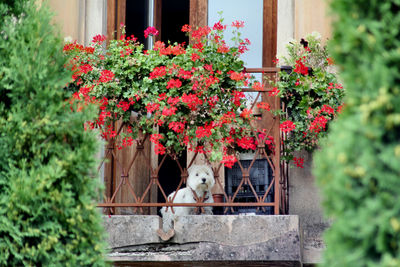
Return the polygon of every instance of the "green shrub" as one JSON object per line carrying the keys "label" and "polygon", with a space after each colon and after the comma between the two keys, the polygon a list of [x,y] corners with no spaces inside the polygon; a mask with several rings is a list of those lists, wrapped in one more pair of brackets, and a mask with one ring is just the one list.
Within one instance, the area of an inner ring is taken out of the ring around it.
{"label": "green shrub", "polygon": [[322,148],[315,156],[315,174],[323,191],[325,209],[327,214],[333,218],[334,222],[331,228],[326,234],[327,249],[324,255],[324,266],[400,266],[400,52],[400,1],[396,0],[387,1],[333,0],[331,5],[336,17],[333,40],[331,44],[331,50],[336,62],[341,68],[341,77],[347,89],[347,107],[332,128],[329,136]]}
{"label": "green shrub", "polygon": [[[97,180],[89,175],[94,173],[95,155],[98,145],[92,133],[83,131],[83,123],[88,119],[92,119],[93,111],[88,108],[79,112],[71,112],[66,100],[69,96],[62,88],[69,80],[72,74],[64,69],[66,61],[62,52],[62,41],[52,25],[50,12],[45,8],[39,8],[31,2],[27,2],[19,12],[6,12],[0,27],[0,196],[0,266],[105,266],[103,233],[100,214],[95,207],[94,200],[98,193]],[[3,3],[2,10],[8,9]]]}

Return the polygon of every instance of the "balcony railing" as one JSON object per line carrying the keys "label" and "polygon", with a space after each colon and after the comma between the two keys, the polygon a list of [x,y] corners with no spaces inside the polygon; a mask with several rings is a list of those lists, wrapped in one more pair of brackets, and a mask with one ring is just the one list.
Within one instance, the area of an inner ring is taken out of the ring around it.
{"label": "balcony railing", "polygon": [[[145,134],[138,138],[132,148],[124,152],[116,150],[112,140],[105,149],[105,156],[98,169],[104,172],[106,191],[103,202],[98,204],[98,207],[103,207],[106,214],[118,214],[117,208],[129,208],[135,214],[156,214],[156,207],[168,207],[183,206],[197,207],[201,210],[203,206],[221,207],[223,214],[230,214],[234,212],[234,208],[249,207],[261,212],[269,208],[272,214],[283,214],[287,212],[287,202],[288,198],[287,185],[287,166],[281,165],[280,161],[281,145],[281,135],[279,129],[280,117],[272,112],[281,109],[279,97],[267,95],[272,89],[268,82],[264,82],[264,89],[256,91],[250,88],[242,88],[243,92],[254,92],[255,96],[250,108],[255,109],[258,100],[269,103],[271,111],[262,110],[259,115],[260,119],[256,125],[252,125],[254,133],[259,128],[266,128],[266,136],[271,135],[274,141],[274,151],[272,152],[266,147],[265,140],[258,140],[258,145],[252,156],[245,165],[239,158],[235,169],[241,171],[236,185],[227,190],[224,180],[220,177],[224,167],[221,163],[212,165],[209,159],[209,155],[204,154],[205,159],[213,169],[215,181],[215,189],[223,195],[224,202],[204,203],[198,197],[195,203],[173,203],[176,194],[171,198],[167,197],[170,192],[166,192],[160,182],[159,177],[160,170],[168,157],[177,164],[180,174],[180,180],[175,192],[184,187],[188,176],[188,169],[200,155],[196,152],[186,166],[173,154],[165,154],[157,161],[151,159],[149,136]],[[263,161],[268,170],[263,173],[271,176],[264,180],[268,182],[262,190],[256,188],[260,185],[254,185],[255,181],[251,176],[256,164],[259,159]],[[248,68],[247,73],[262,73],[263,81],[267,79],[277,79],[278,68]],[[118,133],[125,130],[126,124],[118,124]],[[157,199],[156,193],[161,192],[162,199]],[[247,193],[248,198],[243,198],[243,192]],[[144,179],[139,178],[147,175],[150,176]]]}

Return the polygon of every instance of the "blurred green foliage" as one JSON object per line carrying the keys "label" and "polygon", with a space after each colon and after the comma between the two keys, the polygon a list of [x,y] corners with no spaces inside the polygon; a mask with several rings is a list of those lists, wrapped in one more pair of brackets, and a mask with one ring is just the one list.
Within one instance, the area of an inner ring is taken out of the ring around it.
{"label": "blurred green foliage", "polygon": [[400,11],[400,0],[385,1],[343,0],[332,0],[331,5],[335,18],[333,40],[330,47],[336,63],[340,66],[341,77],[347,90],[346,107],[336,123],[332,124],[331,132],[321,149],[315,156],[315,174],[323,191],[325,212],[334,220],[332,227],[326,234],[327,249],[324,255],[324,266],[352,266],[400,266]]}
{"label": "blurred green foliage", "polygon": [[93,110],[88,108],[79,113],[71,112],[65,100],[71,97],[62,89],[72,76],[64,67],[66,60],[62,52],[62,42],[51,21],[51,16],[47,8],[39,8],[31,1],[19,2],[8,1],[17,5],[9,6],[3,1],[0,5],[3,17],[0,27],[0,220],[0,266],[105,266],[104,256],[105,246],[100,214],[95,207],[94,200],[98,193],[97,179],[92,177],[96,162],[94,156],[99,146],[93,133],[83,131],[83,125],[86,120],[93,118]]}

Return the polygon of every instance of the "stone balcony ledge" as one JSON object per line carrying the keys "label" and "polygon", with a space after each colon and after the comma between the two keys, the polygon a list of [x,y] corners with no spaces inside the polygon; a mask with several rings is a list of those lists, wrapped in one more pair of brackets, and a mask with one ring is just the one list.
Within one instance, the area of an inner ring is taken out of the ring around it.
{"label": "stone balcony ledge", "polygon": [[117,216],[104,217],[104,224],[108,235],[108,241],[110,250],[109,259],[119,266],[140,266],[140,264],[169,262],[178,266],[181,262],[186,267],[189,262],[193,263],[197,262],[196,266],[212,266],[212,262],[222,265],[231,263],[247,265],[282,266],[301,266],[302,258],[302,245],[300,224],[298,216],[294,215],[197,215],[181,216],[175,224],[175,236],[168,241],[162,241],[156,233],[161,224],[160,216],[150,215]]}

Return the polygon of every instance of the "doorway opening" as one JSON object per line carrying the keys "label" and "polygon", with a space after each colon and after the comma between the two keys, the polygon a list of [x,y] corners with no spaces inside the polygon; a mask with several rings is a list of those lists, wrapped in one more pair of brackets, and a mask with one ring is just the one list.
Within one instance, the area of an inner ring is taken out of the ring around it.
{"label": "doorway opening", "polygon": [[189,40],[185,33],[181,31],[182,26],[189,23],[189,15],[190,7],[189,9],[190,0],[162,0],[161,13],[161,40],[167,44],[169,40],[172,43],[176,42],[181,43],[186,42],[184,43],[188,44]]}
{"label": "doorway opening", "polygon": [[[160,1],[157,1],[156,5],[161,5],[161,16],[161,24],[160,39],[168,45],[168,40],[172,44],[175,42],[188,44],[189,38],[181,30],[182,26],[189,23],[189,7],[190,1],[186,0],[164,0]],[[181,172],[175,160],[168,156],[167,156],[159,172],[159,181],[167,196],[171,193],[176,190],[181,180]],[[179,156],[178,160],[182,168],[186,168],[187,156],[186,150]],[[165,202],[164,197],[158,189],[158,202],[160,203]],[[159,155],[159,162],[160,164],[163,157]],[[159,132],[162,132],[161,127]],[[155,20],[160,19],[156,17]],[[181,186],[185,188],[185,185]]]}
{"label": "doorway opening", "polygon": [[[170,194],[176,190],[181,180],[181,172],[176,161],[169,156],[167,156],[159,172],[159,181],[167,197]],[[183,151],[181,155],[178,158],[179,164],[184,168],[186,167],[187,155],[186,151]],[[162,203],[166,202],[166,201],[160,190],[158,190],[157,202]],[[159,156],[159,164],[161,163],[163,156]],[[185,187],[184,183],[181,188]]]}
{"label": "doorway opening", "polygon": [[148,49],[146,40],[144,36],[144,31],[149,25],[148,21],[149,21],[149,0],[143,0],[141,1],[126,1],[126,16],[125,20],[126,28],[126,35],[129,36],[133,34],[137,39],[138,42],[145,45],[145,49]]}

